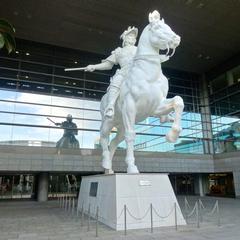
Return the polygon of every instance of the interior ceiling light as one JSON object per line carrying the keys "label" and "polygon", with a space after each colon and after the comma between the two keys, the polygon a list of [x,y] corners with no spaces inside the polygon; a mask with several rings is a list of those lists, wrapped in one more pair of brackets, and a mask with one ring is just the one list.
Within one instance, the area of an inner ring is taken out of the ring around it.
{"label": "interior ceiling light", "polygon": [[79,62],[75,61],[74,63],[77,64]]}
{"label": "interior ceiling light", "polygon": [[15,51],[16,54],[19,54],[19,51]]}
{"label": "interior ceiling light", "polygon": [[197,8],[203,8],[204,7],[204,3],[200,2],[197,6]]}
{"label": "interior ceiling light", "polygon": [[75,81],[74,83],[73,81],[73,85],[76,85]]}
{"label": "interior ceiling light", "polygon": [[25,76],[26,79],[30,78],[28,77],[30,76]]}
{"label": "interior ceiling light", "polygon": [[31,54],[27,52],[26,51],[26,56],[29,56]]}
{"label": "interior ceiling light", "polygon": [[187,5],[191,4],[194,0],[186,0],[185,4]]}
{"label": "interior ceiling light", "polygon": [[65,84],[68,84],[70,82],[65,82]]}

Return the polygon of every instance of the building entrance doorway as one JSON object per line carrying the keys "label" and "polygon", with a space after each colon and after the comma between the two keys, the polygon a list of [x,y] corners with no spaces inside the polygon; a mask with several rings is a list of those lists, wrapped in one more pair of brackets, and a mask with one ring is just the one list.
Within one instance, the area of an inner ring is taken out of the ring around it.
{"label": "building entrance doorway", "polygon": [[235,197],[234,183],[233,178],[233,174],[231,173],[217,173],[213,174],[209,174],[208,176],[209,182],[209,195],[214,196],[233,197]]}
{"label": "building entrance doorway", "polygon": [[169,177],[173,187],[175,194],[182,195],[191,195],[195,194],[194,189],[194,176],[191,174],[170,174],[170,176]]}

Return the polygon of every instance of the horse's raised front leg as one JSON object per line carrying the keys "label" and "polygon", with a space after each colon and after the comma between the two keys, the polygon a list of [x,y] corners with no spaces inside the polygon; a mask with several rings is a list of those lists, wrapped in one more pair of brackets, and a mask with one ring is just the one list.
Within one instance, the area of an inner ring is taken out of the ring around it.
{"label": "horse's raised front leg", "polygon": [[111,130],[113,126],[112,120],[105,118],[106,119],[102,120],[102,124],[100,130],[100,141],[102,148],[102,166],[105,170],[105,173],[113,173],[112,168],[112,162],[110,156],[109,148],[108,147],[109,141],[109,137]]}
{"label": "horse's raised front leg", "polygon": [[166,134],[166,138],[168,142],[176,142],[177,138],[178,138],[181,131],[182,131],[181,124],[181,117],[184,107],[184,103],[182,98],[178,96],[176,96],[170,99],[166,99],[162,101],[154,116],[157,116],[161,118],[164,114],[164,116],[168,114],[172,111],[174,110],[175,114],[172,126],[170,131]]}
{"label": "horse's raised front leg", "polygon": [[137,166],[135,165],[134,150],[135,133],[134,124],[135,126],[136,110],[135,103],[131,95],[129,93],[124,100],[123,106],[122,109],[122,114],[125,131],[125,139],[127,147],[126,152],[126,156],[125,160],[128,166],[127,169],[127,173],[139,173]]}
{"label": "horse's raised front leg", "polygon": [[170,122],[174,122],[174,117],[173,117],[169,114],[165,115],[163,115],[158,118],[160,118],[160,122],[163,123]]}

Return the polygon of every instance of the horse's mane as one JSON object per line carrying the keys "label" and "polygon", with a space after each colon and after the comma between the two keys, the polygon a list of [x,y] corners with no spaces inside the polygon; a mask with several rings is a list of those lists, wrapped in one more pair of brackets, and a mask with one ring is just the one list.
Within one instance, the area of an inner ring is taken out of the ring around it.
{"label": "horse's mane", "polygon": [[147,32],[149,31],[149,26],[150,28],[149,23],[143,30],[141,34],[138,42],[138,46],[143,44],[144,43],[148,42],[146,40],[146,39],[148,36]]}

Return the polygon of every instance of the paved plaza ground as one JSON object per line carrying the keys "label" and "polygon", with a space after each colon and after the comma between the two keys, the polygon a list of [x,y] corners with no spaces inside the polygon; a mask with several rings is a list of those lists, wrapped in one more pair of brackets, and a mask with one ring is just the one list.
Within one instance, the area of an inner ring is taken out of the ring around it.
{"label": "paved plaza ground", "polygon": [[[32,201],[0,201],[0,240],[6,239],[11,240],[21,239],[46,240],[46,239],[53,240],[102,239],[106,240],[119,239],[144,240],[148,239],[171,240],[177,239],[180,240],[203,240],[207,239],[214,240],[240,240],[240,199],[219,198],[209,197],[200,198],[206,208],[205,214],[199,228],[197,228],[195,218],[189,218],[187,226],[179,226],[177,232],[174,227],[155,228],[152,234],[150,229],[134,230],[128,230],[126,237],[123,231],[117,232],[101,224],[99,226],[99,237],[96,238],[95,224],[92,220],[90,230],[87,229],[87,218],[82,225],[81,217],[74,216],[60,208],[57,201],[50,201],[46,203],[40,203]],[[217,219],[216,215],[211,217],[207,216],[206,213],[210,213],[217,198],[219,201],[221,220],[221,225],[217,227]],[[188,197],[189,204],[193,208],[194,202],[199,198],[195,197]],[[184,213],[184,197],[178,197],[179,201]]]}

